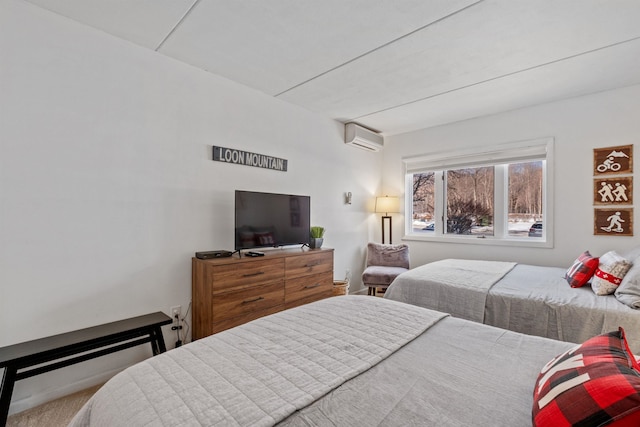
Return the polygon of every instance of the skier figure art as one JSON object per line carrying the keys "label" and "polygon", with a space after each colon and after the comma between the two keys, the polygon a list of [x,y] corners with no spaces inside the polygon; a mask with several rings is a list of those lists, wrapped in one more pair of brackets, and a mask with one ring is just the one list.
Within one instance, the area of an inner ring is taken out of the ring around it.
{"label": "skier figure art", "polygon": [[607,219],[609,223],[608,227],[600,227],[604,231],[610,232],[614,231],[619,233],[624,232],[624,230],[621,223],[625,222],[621,217],[621,212],[617,211],[616,210],[615,214],[610,215]]}

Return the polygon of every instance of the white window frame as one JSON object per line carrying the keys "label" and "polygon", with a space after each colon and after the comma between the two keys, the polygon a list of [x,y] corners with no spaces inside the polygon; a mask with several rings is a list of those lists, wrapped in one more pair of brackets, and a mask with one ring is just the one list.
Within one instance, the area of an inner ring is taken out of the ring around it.
{"label": "white window frame", "polygon": [[[549,137],[532,140],[514,142],[487,147],[436,153],[403,158],[405,177],[405,232],[402,240],[475,244],[553,248],[554,152],[554,139]],[[454,235],[444,233],[446,210],[444,203],[444,171],[463,168],[480,167],[482,166],[495,166],[494,185],[494,236],[484,236]],[[543,211],[544,225],[542,237],[534,239],[508,236],[508,163],[543,160]],[[435,229],[432,234],[426,235],[413,232],[413,173],[434,172],[434,190],[436,194],[434,205]]]}

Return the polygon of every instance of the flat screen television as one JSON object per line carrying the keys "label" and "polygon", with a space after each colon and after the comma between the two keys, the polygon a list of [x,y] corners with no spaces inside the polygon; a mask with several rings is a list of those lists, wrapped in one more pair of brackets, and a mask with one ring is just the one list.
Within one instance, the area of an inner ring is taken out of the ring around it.
{"label": "flat screen television", "polygon": [[306,196],[270,193],[236,190],[235,195],[235,250],[256,248],[273,247],[301,244],[309,244],[310,238],[310,197]]}

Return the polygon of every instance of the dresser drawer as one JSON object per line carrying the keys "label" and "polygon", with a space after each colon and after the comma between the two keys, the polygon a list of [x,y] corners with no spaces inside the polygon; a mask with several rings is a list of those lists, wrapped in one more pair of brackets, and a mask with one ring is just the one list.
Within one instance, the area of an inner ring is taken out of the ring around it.
{"label": "dresser drawer", "polygon": [[283,305],[276,306],[261,310],[249,312],[233,318],[226,319],[213,323],[210,333],[211,334],[217,333],[230,328],[241,325],[245,323],[259,318],[268,315],[273,314],[282,310],[285,308]]}
{"label": "dresser drawer", "polygon": [[221,292],[225,292],[236,289],[242,289],[255,286],[257,284],[280,280],[284,277],[284,259],[275,259],[250,261],[242,263],[235,263],[216,266],[212,273],[212,292],[215,294]]}
{"label": "dresser drawer", "polygon": [[308,254],[304,256],[288,257],[285,262],[285,276],[287,279],[294,278],[311,274],[323,273],[328,272],[332,272],[333,268],[333,253],[329,252],[319,252],[315,254]]}
{"label": "dresser drawer", "polygon": [[238,316],[255,311],[257,311],[284,304],[284,286],[282,280],[277,282],[264,285],[255,285],[243,290],[225,293],[216,295],[213,299],[212,320],[216,322]]}
{"label": "dresser drawer", "polygon": [[323,298],[325,296],[332,296],[333,292],[333,278],[332,272],[331,272],[291,279],[287,279],[285,286],[286,303],[288,304],[297,300],[306,299],[307,297],[318,296],[318,299]]}

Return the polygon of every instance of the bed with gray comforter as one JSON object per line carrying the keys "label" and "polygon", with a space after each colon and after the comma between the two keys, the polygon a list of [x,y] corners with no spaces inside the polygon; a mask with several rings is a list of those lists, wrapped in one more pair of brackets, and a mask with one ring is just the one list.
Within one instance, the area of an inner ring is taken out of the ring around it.
{"label": "bed with gray comforter", "polygon": [[458,317],[518,332],[570,342],[582,342],[591,337],[622,327],[626,330],[631,350],[635,353],[640,353],[640,310],[632,308],[622,303],[613,295],[601,296],[594,293],[589,286],[571,288],[564,278],[566,269],[493,261],[447,259],[420,266],[398,276],[385,293],[385,298],[445,312]]}
{"label": "bed with gray comforter", "polygon": [[571,344],[539,337],[529,336],[451,317],[443,313],[389,300],[365,296],[338,296],[268,316],[167,352],[128,368],[107,382],[76,415],[70,426],[192,426],[209,425],[232,426],[395,426],[418,425],[458,426],[531,426],[532,393],[537,376],[544,365],[555,356],[571,348]]}

